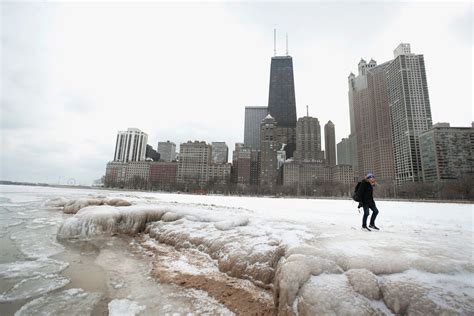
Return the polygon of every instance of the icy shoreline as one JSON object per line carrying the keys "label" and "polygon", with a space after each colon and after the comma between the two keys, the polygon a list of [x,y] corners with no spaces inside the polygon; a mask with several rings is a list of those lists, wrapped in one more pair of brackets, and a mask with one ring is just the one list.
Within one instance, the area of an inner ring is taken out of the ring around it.
{"label": "icy shoreline", "polygon": [[[335,217],[329,210],[334,207],[340,213],[339,201],[317,201],[322,211],[310,213],[296,202],[289,208],[262,210],[272,204],[263,199],[266,205],[232,207],[235,198],[229,200],[227,205],[219,205],[210,197],[159,195],[137,196],[131,194],[122,196],[124,206],[109,206],[107,197],[58,202],[71,214],[70,206],[78,212],[62,224],[57,238],[93,238],[98,235],[147,233],[155,242],[172,246],[177,252],[191,249],[210,256],[219,271],[237,279],[249,280],[259,287],[273,291],[275,309],[281,314],[322,314],[327,313],[346,314],[452,314],[474,314],[474,287],[469,281],[474,276],[474,270],[469,253],[472,253],[472,226],[466,225],[466,219],[472,219],[472,212],[456,204],[454,212],[461,214],[461,219],[447,215],[447,210],[428,204],[416,204],[418,214],[410,219],[388,211],[399,203],[382,202],[386,231],[364,234],[358,230],[353,217]],[[405,207],[413,209],[411,203],[403,203]],[[308,199],[305,203],[315,202]]]}

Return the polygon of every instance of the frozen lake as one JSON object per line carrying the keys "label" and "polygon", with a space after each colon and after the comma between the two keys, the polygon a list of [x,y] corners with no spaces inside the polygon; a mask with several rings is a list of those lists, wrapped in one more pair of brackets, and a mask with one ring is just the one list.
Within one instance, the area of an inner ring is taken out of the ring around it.
{"label": "frozen lake", "polygon": [[0,186],[0,315],[33,315],[41,313],[60,315],[80,314],[153,315],[196,313],[224,314],[257,312],[311,315],[316,314],[474,314],[473,219],[473,205],[382,201],[376,203],[380,212],[377,222],[382,231],[364,232],[360,230],[362,216],[351,201],[335,200],[260,198],[62,189],[38,187]]}

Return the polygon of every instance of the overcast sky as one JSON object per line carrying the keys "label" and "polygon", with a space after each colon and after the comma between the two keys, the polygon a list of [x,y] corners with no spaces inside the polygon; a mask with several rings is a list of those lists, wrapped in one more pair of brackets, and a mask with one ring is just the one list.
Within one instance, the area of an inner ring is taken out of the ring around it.
{"label": "overcast sky", "polygon": [[293,58],[298,118],[304,115],[309,104],[310,115],[318,118],[322,126],[329,120],[335,123],[337,143],[349,133],[347,77],[351,71],[356,73],[358,60],[374,58],[379,64],[392,59],[394,48],[401,42],[411,43],[412,52],[424,54],[430,95],[433,122],[449,122],[453,126],[470,126],[473,119],[472,96],[473,9],[469,1],[453,3],[407,2],[374,3],[367,2],[237,3],[177,3],[55,2],[40,3],[36,2],[1,2],[1,180],[59,183],[74,178],[76,183],[89,184],[104,174],[107,161],[113,160],[116,132],[133,126],[148,133],[149,144],[156,148],[157,142],[169,140],[178,144],[190,140],[225,141],[232,151],[236,142],[243,142],[244,106],[267,106],[268,96],[270,61],[273,54],[273,28],[277,28],[277,48],[279,54],[285,54],[285,32],[289,33],[289,53]]}

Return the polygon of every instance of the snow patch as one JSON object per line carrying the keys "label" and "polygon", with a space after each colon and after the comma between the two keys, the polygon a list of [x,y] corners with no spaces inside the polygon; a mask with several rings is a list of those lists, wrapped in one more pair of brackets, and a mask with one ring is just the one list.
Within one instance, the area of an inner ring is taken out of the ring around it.
{"label": "snow patch", "polygon": [[114,299],[108,304],[109,316],[134,316],[139,314],[146,309],[146,307],[140,305],[136,302],[128,299]]}
{"label": "snow patch", "polygon": [[222,230],[229,230],[235,227],[242,226],[246,226],[249,222],[248,218],[244,217],[239,217],[241,218],[235,218],[235,219],[218,222],[214,224],[217,229]]}

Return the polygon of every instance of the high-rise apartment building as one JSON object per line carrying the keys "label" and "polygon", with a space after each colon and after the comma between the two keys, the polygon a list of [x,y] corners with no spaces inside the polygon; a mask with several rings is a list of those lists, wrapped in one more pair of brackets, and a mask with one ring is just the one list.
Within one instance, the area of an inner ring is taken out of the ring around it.
{"label": "high-rise apartment building", "polygon": [[373,60],[368,63],[362,58],[358,65],[358,75],[354,76],[351,72],[349,76],[349,103],[352,115],[351,120],[353,124],[350,129],[355,131],[350,135],[355,135],[357,154],[358,177],[363,178],[369,171],[377,174],[377,170],[375,170],[375,158],[373,152],[373,140],[376,136],[376,131],[373,126],[376,126],[375,113],[370,104],[370,92],[368,88],[367,77],[367,73],[368,69],[376,67],[377,63]]}
{"label": "high-rise apartment building", "polygon": [[428,130],[432,127],[432,121],[425,67],[423,55],[415,54],[411,53],[409,44],[400,44],[394,51],[394,59],[387,65],[386,72],[388,88],[388,96],[393,144],[395,181],[398,183],[423,181],[420,151],[419,138],[420,134]]}
{"label": "high-rise apartment building", "polygon": [[301,162],[309,162],[324,163],[324,153],[321,149],[321,129],[320,124],[318,119],[310,116],[306,116],[298,119],[296,127],[296,149],[294,153],[294,160]]}
{"label": "high-rise apartment building", "polygon": [[228,161],[228,151],[229,153],[228,147],[225,142],[212,142],[211,147],[212,145],[212,162],[216,164],[220,164],[227,163]]}
{"label": "high-rise apartment building", "polygon": [[338,145],[336,146],[337,150],[337,162],[338,166],[340,164],[351,165],[350,155],[348,143],[349,143],[349,139],[347,138],[342,138],[340,142],[336,144]]}
{"label": "high-rise apartment building", "polygon": [[157,150],[160,155],[160,160],[168,162],[174,161],[176,158],[176,147],[175,143],[171,142],[169,140],[165,142],[159,142],[158,144],[158,148]]}
{"label": "high-rise apartment building", "polygon": [[325,135],[324,134],[325,140],[325,141],[326,164],[330,167],[332,167],[336,165],[336,151],[335,132],[335,128],[334,124],[330,121],[327,122],[324,127]]}
{"label": "high-rise apartment building", "polygon": [[262,120],[267,116],[268,112],[268,107],[245,107],[245,115],[244,138],[244,142],[245,146],[255,150],[260,150],[260,128]]}
{"label": "high-rise apartment building", "polygon": [[337,164],[342,164],[351,165],[354,173],[358,175],[357,168],[358,164],[357,157],[357,149],[356,134],[350,134],[348,138],[343,138],[337,145]]}
{"label": "high-rise apartment building", "polygon": [[136,128],[128,128],[127,131],[119,131],[117,134],[114,161],[126,162],[133,161],[140,161],[145,160],[147,140],[148,137],[147,134]]}
{"label": "high-rise apartment building", "polygon": [[207,183],[209,179],[209,167],[211,163],[211,155],[212,149],[210,145],[202,141],[195,141],[193,142],[189,141],[185,143],[180,144],[180,158],[178,163],[177,180],[178,183],[198,184],[202,185]]}
{"label": "high-rise apartment building", "polygon": [[474,128],[470,127],[451,127],[445,123],[443,124],[434,124],[433,128],[420,134],[420,149],[423,177],[423,181],[437,181],[442,180],[457,179],[463,176],[474,177]]}
{"label": "high-rise apartment building", "polygon": [[412,54],[409,44],[402,43],[394,51],[394,59],[380,65],[373,60],[368,63],[362,59],[358,64],[359,72],[357,77],[351,73],[349,77],[349,101],[351,120],[351,135],[355,134],[357,140],[358,174],[360,178],[368,172],[374,172],[380,182],[391,182],[402,183],[407,182],[422,181],[422,174],[419,144],[419,135],[430,128],[432,124],[429,96],[423,55]]}
{"label": "high-rise apartment building", "polygon": [[356,148],[358,163],[357,161],[358,177],[363,178],[367,172],[372,172],[376,174],[379,182],[385,182],[392,183],[394,179],[393,154],[388,98],[388,88],[386,76],[386,68],[389,62],[379,65],[373,59],[368,63],[363,59],[358,63],[359,72],[357,77],[352,74],[349,77],[349,102],[353,112],[354,133],[356,141],[356,145],[352,144],[348,144],[349,148]]}
{"label": "high-rise apartment building", "polygon": [[388,100],[388,88],[386,74],[386,69],[389,63],[386,63],[367,69],[367,83],[369,94],[369,103],[370,109],[373,113],[372,118],[375,121],[368,126],[374,130],[364,134],[368,136],[367,142],[370,144],[371,153],[364,153],[364,160],[369,154],[373,155],[373,166],[372,170],[376,175],[379,183],[393,183],[394,179],[394,164],[393,145],[391,129],[390,112]]}

